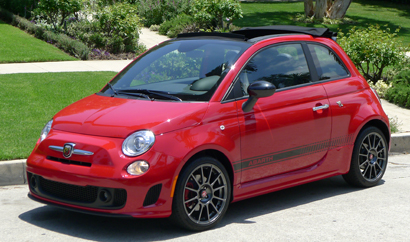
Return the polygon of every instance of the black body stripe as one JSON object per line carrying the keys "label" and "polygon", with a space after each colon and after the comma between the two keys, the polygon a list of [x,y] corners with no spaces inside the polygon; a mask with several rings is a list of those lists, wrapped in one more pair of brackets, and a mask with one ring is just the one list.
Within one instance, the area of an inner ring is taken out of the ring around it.
{"label": "black body stripe", "polygon": [[304,146],[296,147],[292,149],[280,151],[250,158],[243,160],[232,163],[235,173],[242,171],[251,169],[284,161],[315,153],[334,148],[339,146],[346,145],[351,143],[353,139],[353,135],[347,135],[349,136],[338,137],[332,140],[333,141],[328,140],[315,143]]}

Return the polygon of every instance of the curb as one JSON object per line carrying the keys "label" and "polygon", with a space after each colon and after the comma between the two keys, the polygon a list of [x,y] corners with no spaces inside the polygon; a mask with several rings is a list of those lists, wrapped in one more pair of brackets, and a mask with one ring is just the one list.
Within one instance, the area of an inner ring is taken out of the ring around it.
{"label": "curb", "polygon": [[23,160],[0,161],[0,186],[13,185],[18,185],[25,184],[27,183],[26,174],[26,163],[25,165],[26,160],[22,159]]}
{"label": "curb", "polygon": [[[26,173],[26,159],[20,159],[22,160],[0,161],[0,186],[15,185],[20,185],[27,184]],[[391,135],[391,145],[390,152],[395,154],[400,153],[410,153],[410,133],[403,133],[401,134],[395,134]]]}

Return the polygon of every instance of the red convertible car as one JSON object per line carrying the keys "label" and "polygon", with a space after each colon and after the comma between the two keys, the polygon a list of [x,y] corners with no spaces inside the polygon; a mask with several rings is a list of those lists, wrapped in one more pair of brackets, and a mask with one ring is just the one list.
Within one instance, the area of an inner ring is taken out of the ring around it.
{"label": "red convertible car", "polygon": [[327,29],[290,26],[269,26],[244,29],[230,33],[198,33],[184,34],[154,47],[137,58],[116,76],[99,92],[83,99],[61,110],[44,127],[32,153],[27,160],[27,175],[30,189],[29,197],[37,201],[71,210],[108,216],[129,216],[141,218],[169,217],[179,225],[190,230],[204,230],[216,225],[223,217],[230,203],[340,174],[350,184],[362,187],[374,186],[381,180],[387,166],[390,139],[389,122],[376,93],[372,90],[343,50],[333,39],[335,34]]}

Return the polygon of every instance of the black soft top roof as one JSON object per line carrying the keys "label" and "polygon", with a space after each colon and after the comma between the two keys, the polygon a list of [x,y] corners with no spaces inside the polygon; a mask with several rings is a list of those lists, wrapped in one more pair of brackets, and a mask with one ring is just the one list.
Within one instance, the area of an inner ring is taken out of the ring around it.
{"label": "black soft top roof", "polygon": [[234,34],[239,34],[245,36],[248,40],[253,38],[267,35],[284,34],[290,34],[295,33],[302,34],[306,34],[314,36],[321,37],[331,38],[338,34],[331,31],[327,28],[303,27],[299,26],[283,25],[272,25],[274,26],[251,27],[246,27],[236,31],[231,32]]}
{"label": "black soft top roof", "polygon": [[285,25],[275,25],[271,26],[251,27],[246,27],[239,30],[228,33],[210,32],[202,32],[190,33],[178,34],[177,38],[203,37],[219,37],[226,38],[247,40],[259,37],[271,35],[296,34],[305,34],[317,37],[324,37],[329,38],[336,37],[337,33],[331,31],[327,28],[303,27],[299,26]]}

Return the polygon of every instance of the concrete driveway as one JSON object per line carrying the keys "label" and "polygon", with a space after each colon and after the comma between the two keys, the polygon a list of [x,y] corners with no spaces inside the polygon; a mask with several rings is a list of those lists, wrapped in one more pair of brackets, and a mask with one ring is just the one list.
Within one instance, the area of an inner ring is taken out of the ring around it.
{"label": "concrete driveway", "polygon": [[336,177],[231,204],[226,215],[221,224],[212,230],[199,233],[193,233],[181,230],[168,223],[168,219],[117,219],[80,214],[42,205],[27,198],[28,189],[25,185],[0,187],[1,214],[0,225],[0,241],[164,241],[281,241],[408,241],[410,234],[409,228],[410,218],[410,155],[390,155],[388,168],[381,185],[368,189],[359,189],[348,186],[341,177]]}

